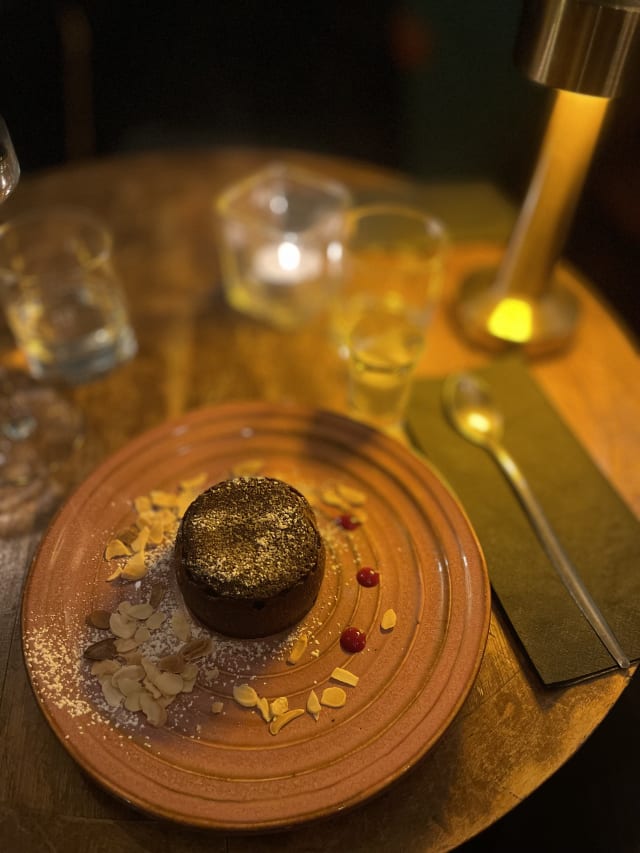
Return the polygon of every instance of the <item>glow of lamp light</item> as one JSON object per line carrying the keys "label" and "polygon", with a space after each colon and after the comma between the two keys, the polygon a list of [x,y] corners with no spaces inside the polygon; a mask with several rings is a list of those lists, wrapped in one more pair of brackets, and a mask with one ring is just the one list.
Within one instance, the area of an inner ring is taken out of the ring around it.
{"label": "glow of lamp light", "polygon": [[513,297],[506,297],[497,304],[489,316],[487,327],[490,333],[501,339],[517,343],[523,343],[531,339],[533,328],[533,315],[531,303],[524,299]]}
{"label": "glow of lamp light", "polygon": [[473,412],[469,414],[468,419],[469,425],[478,432],[483,433],[488,432],[491,426],[491,422],[488,417],[478,412]]}

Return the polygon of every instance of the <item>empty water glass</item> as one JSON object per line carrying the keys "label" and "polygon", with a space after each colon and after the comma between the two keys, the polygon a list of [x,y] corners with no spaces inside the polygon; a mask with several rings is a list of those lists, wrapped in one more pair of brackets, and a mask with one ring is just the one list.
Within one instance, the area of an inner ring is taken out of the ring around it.
{"label": "empty water glass", "polygon": [[26,214],[0,226],[0,285],[8,323],[19,347],[24,351],[30,372],[35,378],[73,383],[84,382],[108,371],[134,354],[137,347],[135,335],[130,324],[123,290],[112,264],[112,238],[104,225],[88,211],[71,208],[54,208]]}

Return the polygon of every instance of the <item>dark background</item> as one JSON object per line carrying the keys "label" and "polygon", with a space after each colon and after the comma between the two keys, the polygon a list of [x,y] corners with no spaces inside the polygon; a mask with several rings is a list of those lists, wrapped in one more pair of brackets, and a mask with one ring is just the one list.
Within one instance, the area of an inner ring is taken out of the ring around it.
{"label": "dark background", "polygon": [[[420,179],[478,179],[494,182],[518,205],[526,188],[544,125],[549,93],[519,76],[511,59],[521,5],[514,0],[453,3],[448,0],[349,0],[267,1],[165,0],[0,0],[0,111],[9,126],[25,174],[89,157],[163,146],[244,144],[296,148],[351,157],[403,170]],[[634,818],[640,798],[640,686],[635,680],[605,721],[574,758],[543,787],[491,829],[464,847],[471,853],[490,851],[640,851],[640,829]],[[614,106],[583,191],[566,249],[567,256],[597,287],[636,335],[640,330],[640,101],[637,82]]]}

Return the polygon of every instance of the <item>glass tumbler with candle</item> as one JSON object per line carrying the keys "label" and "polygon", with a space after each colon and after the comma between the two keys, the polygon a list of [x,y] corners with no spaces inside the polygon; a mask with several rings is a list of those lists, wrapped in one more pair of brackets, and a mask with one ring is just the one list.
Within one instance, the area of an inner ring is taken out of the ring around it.
{"label": "glass tumbler with candle", "polygon": [[289,330],[299,328],[327,309],[340,282],[342,257],[341,240],[344,214],[350,203],[350,193],[340,183],[304,169],[284,163],[273,163],[223,192],[216,201],[220,236],[220,255],[224,291],[228,303],[237,310],[280,329]]}

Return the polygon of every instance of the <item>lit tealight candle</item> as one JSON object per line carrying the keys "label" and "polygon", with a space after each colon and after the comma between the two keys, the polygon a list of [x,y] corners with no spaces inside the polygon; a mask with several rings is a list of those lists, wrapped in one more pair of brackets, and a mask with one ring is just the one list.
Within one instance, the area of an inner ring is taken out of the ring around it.
{"label": "lit tealight candle", "polygon": [[277,245],[271,244],[260,247],[255,253],[253,266],[255,275],[264,282],[275,285],[294,285],[306,280],[316,277],[320,274],[322,267],[321,253],[314,249],[306,249],[302,250],[294,243],[287,240]]}

